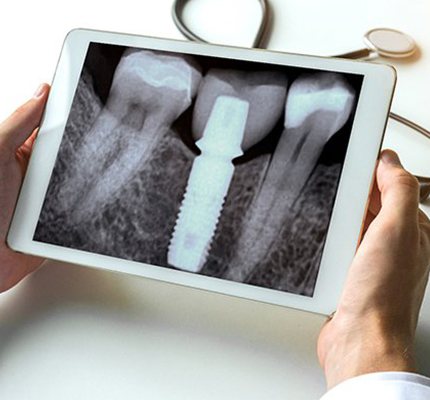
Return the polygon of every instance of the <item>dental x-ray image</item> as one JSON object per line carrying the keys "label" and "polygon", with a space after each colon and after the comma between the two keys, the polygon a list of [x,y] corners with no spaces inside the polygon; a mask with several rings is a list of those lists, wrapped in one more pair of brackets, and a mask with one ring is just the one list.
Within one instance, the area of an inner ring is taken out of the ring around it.
{"label": "dental x-ray image", "polygon": [[362,82],[362,76],[203,56],[196,56],[92,43],[88,51],[34,236],[34,240],[81,250],[308,296],[313,294],[324,244],[349,139]]}

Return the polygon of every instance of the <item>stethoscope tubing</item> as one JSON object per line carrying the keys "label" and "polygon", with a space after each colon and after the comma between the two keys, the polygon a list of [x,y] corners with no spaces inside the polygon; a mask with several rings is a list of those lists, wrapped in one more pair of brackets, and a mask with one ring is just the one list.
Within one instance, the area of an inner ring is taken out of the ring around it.
{"label": "stethoscope tubing", "polygon": [[[172,17],[175,24],[178,29],[187,39],[203,43],[210,43],[198,35],[197,35],[188,28],[183,21],[182,13],[188,0],[175,0],[172,7]],[[252,48],[264,48],[262,45],[265,33],[269,23],[269,5],[268,0],[258,0],[261,6],[262,12],[262,20],[258,31],[252,44]],[[430,131],[408,119],[400,115],[390,111],[389,117],[394,120],[406,126],[430,139]],[[361,60],[367,59],[372,53],[377,54],[374,50],[367,48],[336,56],[334,57]],[[416,176],[421,186],[421,201],[424,201],[430,194],[430,178],[420,176]]]}
{"label": "stethoscope tubing", "polygon": [[[205,40],[199,36],[189,29],[183,21],[182,13],[188,0],[177,0],[173,3],[171,11],[172,13],[172,18],[175,24],[178,29],[187,39],[203,43],[209,43]],[[269,7],[268,0],[257,0],[260,4],[262,13],[262,18],[259,29],[256,35],[252,44],[252,48],[258,48],[261,46],[264,39],[265,32],[269,22]]]}
{"label": "stethoscope tubing", "polygon": [[390,112],[389,115],[390,118],[400,123],[405,125],[414,130],[420,133],[429,139],[430,139],[430,131],[408,119],[393,112]]}

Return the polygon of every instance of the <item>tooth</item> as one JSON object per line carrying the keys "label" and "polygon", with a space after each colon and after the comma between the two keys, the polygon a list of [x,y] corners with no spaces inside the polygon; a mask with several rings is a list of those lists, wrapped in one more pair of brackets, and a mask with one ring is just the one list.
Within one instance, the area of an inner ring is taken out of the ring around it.
{"label": "tooth", "polygon": [[262,185],[248,212],[234,259],[230,265],[228,279],[244,281],[253,269],[263,261],[271,245],[278,237],[282,228],[288,223],[288,213],[298,197],[312,172],[325,145],[335,133],[343,127],[349,118],[355,99],[354,91],[341,76],[333,73],[318,73],[311,75],[305,75],[298,78],[292,84],[287,96],[285,115],[285,129],[277,145]]}
{"label": "tooth", "polygon": [[155,147],[167,132],[174,121],[190,106],[201,79],[201,74],[190,58],[169,54],[162,54],[150,51],[134,50],[127,50],[122,57],[116,69],[107,103],[80,147],[77,151],[73,177],[63,185],[65,189],[62,197],[69,210],[77,210],[72,214],[76,222],[88,217],[96,210],[114,198],[147,160]]}
{"label": "tooth", "polygon": [[247,73],[228,70],[211,70],[202,82],[194,111],[193,126],[193,137],[202,153],[194,162],[169,248],[168,255],[168,264],[192,272],[199,272],[205,263],[234,171],[232,160],[265,137],[273,128],[282,113],[282,105],[285,101],[287,81],[283,74],[272,72]]}
{"label": "tooth", "polygon": [[210,69],[202,81],[199,89],[193,114],[192,133],[195,140],[200,140],[212,109],[217,98],[222,95],[235,97],[249,102],[249,112],[242,144],[242,150],[247,151],[250,147],[259,142],[272,131],[283,112],[287,89],[287,76],[280,72],[274,71],[247,72],[225,69]]}

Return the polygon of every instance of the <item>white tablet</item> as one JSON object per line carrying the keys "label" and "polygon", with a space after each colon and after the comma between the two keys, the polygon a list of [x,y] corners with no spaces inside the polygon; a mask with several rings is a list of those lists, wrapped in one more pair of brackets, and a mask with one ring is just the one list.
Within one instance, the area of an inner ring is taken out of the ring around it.
{"label": "white tablet", "polygon": [[9,246],[16,251],[93,267],[127,273],[245,298],[326,314],[334,310],[359,239],[368,196],[393,94],[395,71],[385,65],[194,43],[88,30],[74,30],[66,38],[39,133],[34,148],[8,237]]}

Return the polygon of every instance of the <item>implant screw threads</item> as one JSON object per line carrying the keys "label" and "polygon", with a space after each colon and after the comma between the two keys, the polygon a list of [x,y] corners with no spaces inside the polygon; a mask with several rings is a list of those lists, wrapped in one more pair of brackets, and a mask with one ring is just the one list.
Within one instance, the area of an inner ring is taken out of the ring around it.
{"label": "implant screw threads", "polygon": [[234,167],[229,160],[216,158],[210,155],[201,155],[195,161],[192,168],[185,195],[182,203],[172,239],[169,247],[168,258],[168,263],[178,268],[192,272],[200,271],[206,260],[221,212],[233,172]]}
{"label": "implant screw threads", "polygon": [[196,144],[202,153],[195,159],[189,177],[187,186],[168,251],[168,263],[177,268],[192,272],[199,272],[206,261],[221,213],[223,206],[234,172],[233,159],[243,154],[241,147],[249,108],[249,103],[234,97],[224,96],[219,96],[216,100],[202,137]]}

